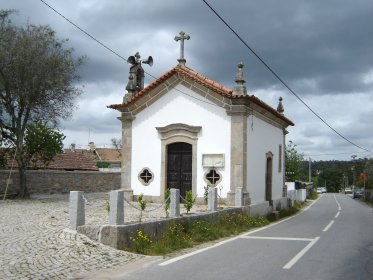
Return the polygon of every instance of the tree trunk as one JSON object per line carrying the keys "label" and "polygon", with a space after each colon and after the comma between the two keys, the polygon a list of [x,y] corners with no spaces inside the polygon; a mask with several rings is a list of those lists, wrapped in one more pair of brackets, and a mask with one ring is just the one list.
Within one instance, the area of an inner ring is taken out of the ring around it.
{"label": "tree trunk", "polygon": [[19,197],[21,198],[25,198],[29,197],[28,189],[27,187],[26,172],[26,168],[23,166],[19,166],[19,170],[20,188],[20,192]]}
{"label": "tree trunk", "polygon": [[[17,142],[17,155],[16,155],[18,167],[19,174],[20,190],[19,197],[21,198],[25,198],[29,197],[28,189],[27,186],[26,173],[27,167],[26,160],[24,157],[24,153],[23,148],[22,141]],[[19,138],[23,139],[23,136]]]}

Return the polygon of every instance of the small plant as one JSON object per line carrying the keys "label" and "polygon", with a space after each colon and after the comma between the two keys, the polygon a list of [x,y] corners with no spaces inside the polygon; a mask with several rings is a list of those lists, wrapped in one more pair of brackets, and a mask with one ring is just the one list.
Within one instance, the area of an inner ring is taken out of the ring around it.
{"label": "small plant", "polygon": [[144,200],[143,197],[144,196],[142,192],[138,197],[138,199],[137,199],[140,209],[140,216],[139,220],[140,222],[142,221],[142,217],[143,211],[144,211],[146,207],[147,201]]}
{"label": "small plant", "polygon": [[193,196],[193,194],[191,190],[187,191],[186,190],[185,197],[185,201],[184,206],[187,212],[187,215],[193,206],[196,200],[196,196]]}
{"label": "small plant", "polygon": [[308,199],[313,200],[317,199],[318,197],[317,191],[316,191],[313,189],[312,189],[309,194],[309,195]]}
{"label": "small plant", "polygon": [[165,202],[164,207],[166,215],[166,218],[170,217],[169,216],[170,200],[170,190],[168,187],[165,192]]}
{"label": "small plant", "polygon": [[204,186],[204,199],[206,206],[208,202],[208,195],[210,186],[209,185],[205,185],[207,186]]}
{"label": "small plant", "polygon": [[193,236],[193,240],[197,242],[202,242],[212,240],[219,238],[219,237],[216,230],[214,232],[213,228],[212,224],[205,221],[195,221],[191,226],[191,236]]}
{"label": "small plant", "polygon": [[171,225],[168,229],[166,237],[173,248],[176,249],[182,248],[189,247],[191,246],[192,238],[186,231],[186,230],[182,224],[174,224],[176,225]]}
{"label": "small plant", "polygon": [[109,201],[106,201],[105,204],[105,208],[108,213],[110,212],[110,205]]}
{"label": "small plant", "polygon": [[96,164],[97,167],[100,168],[108,168],[110,165],[110,163],[105,161],[98,161]]}
{"label": "small plant", "polygon": [[148,250],[152,244],[152,242],[146,234],[143,234],[142,230],[138,230],[137,232],[137,236],[135,237],[130,237],[130,241],[131,240],[133,245],[133,249],[136,253],[145,254]]}

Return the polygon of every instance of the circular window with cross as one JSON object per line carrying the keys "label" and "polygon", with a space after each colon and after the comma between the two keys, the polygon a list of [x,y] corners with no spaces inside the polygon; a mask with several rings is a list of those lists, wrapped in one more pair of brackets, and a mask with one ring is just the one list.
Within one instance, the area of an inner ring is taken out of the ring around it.
{"label": "circular window with cross", "polygon": [[147,186],[153,181],[154,177],[154,175],[149,168],[143,168],[138,175],[138,178],[141,183],[146,186]]}
{"label": "circular window with cross", "polygon": [[217,170],[213,168],[214,169],[210,169],[205,173],[204,178],[206,182],[210,185],[216,186],[217,184],[221,182],[222,178],[222,176]]}

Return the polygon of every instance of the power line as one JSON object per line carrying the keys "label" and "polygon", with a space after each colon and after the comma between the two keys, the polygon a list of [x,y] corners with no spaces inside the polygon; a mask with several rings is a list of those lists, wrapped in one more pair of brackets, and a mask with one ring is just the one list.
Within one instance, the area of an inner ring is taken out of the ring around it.
{"label": "power line", "polygon": [[[344,152],[342,153],[337,153],[323,154],[319,154],[309,155],[305,154],[304,156],[309,157],[326,156],[339,155],[349,155],[354,154],[354,153]],[[366,153],[367,152],[361,152],[359,153],[355,153],[356,154],[360,154],[362,155]],[[370,154],[366,155],[364,156],[366,157],[372,155]]]}
{"label": "power line", "polygon": [[259,60],[284,86],[304,105],[320,120],[339,136],[354,146],[360,149],[370,152],[371,150],[362,147],[356,144],[344,136],[331,126],[308,105],[292,90],[290,86],[288,86],[286,82],[282,80],[272,68],[255,52],[229,24],[213,9],[211,5],[208,4],[206,0],[202,0],[215,15],[231,30],[234,34]]}
{"label": "power line", "polygon": [[[83,29],[69,19],[59,12],[58,11],[43,0],[39,0],[53,11],[64,19],[71,24],[90,38],[103,47],[121,59],[127,62],[128,62],[128,60],[112,49],[100,41]],[[210,102],[203,100],[184,92],[177,88],[172,86],[168,86],[172,89],[174,89],[179,92],[185,95],[204,103],[215,106],[220,107],[220,106]],[[143,72],[154,79],[158,78],[146,71]]]}

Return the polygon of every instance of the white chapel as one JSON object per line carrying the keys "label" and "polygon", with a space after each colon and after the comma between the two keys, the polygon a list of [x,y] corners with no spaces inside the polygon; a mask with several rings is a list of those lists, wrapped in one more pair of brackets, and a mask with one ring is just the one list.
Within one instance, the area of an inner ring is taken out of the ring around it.
{"label": "white chapel", "polygon": [[184,40],[191,38],[183,32],[174,39],[180,42],[180,57],[176,66],[144,87],[144,72],[141,63],[152,64],[152,58],[142,62],[138,53],[128,59],[131,66],[127,91],[122,103],[107,106],[120,112],[122,125],[122,156],[121,187],[125,192],[126,199],[143,193],[148,200],[163,201],[166,188],[178,188],[182,197],[189,190],[199,197],[203,198],[205,185],[217,187],[218,193],[228,205],[234,205],[234,200],[236,188],[243,188],[245,205],[265,203],[272,205],[286,196],[284,155],[286,128],[295,124],[285,116],[281,97],[276,110],[253,95],[248,94],[245,85],[242,62],[238,66],[233,90],[211,80],[187,67],[184,55]]}

